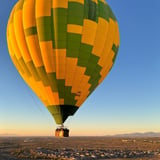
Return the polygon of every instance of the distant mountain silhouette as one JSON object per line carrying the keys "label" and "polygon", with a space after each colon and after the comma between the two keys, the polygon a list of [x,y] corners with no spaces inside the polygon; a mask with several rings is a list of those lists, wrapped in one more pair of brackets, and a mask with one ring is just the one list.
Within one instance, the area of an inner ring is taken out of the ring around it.
{"label": "distant mountain silhouette", "polygon": [[0,133],[0,137],[3,136],[1,137],[6,136],[18,136],[15,134],[3,133],[1,135]]}
{"label": "distant mountain silhouette", "polygon": [[121,134],[116,134],[111,136],[107,135],[107,136],[112,137],[160,137],[160,132],[147,132],[141,133],[137,132],[135,133]]}

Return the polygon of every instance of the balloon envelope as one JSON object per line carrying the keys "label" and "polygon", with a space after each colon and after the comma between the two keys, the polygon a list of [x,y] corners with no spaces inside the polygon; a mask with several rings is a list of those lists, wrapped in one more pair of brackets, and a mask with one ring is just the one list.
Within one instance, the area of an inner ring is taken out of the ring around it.
{"label": "balloon envelope", "polygon": [[119,37],[118,24],[113,13],[105,0],[24,0],[19,0],[14,7],[9,18],[7,29],[7,39],[9,51],[12,60],[18,71],[24,80],[32,89],[41,100],[53,116],[57,124],[61,124],[66,120],[68,116],[73,115],[86,99],[104,79],[112,67],[118,51],[119,43]]}

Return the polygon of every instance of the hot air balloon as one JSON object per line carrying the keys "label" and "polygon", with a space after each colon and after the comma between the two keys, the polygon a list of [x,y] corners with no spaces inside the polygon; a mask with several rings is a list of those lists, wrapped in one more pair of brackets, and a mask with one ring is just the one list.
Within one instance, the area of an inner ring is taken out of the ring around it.
{"label": "hot air balloon", "polygon": [[119,33],[117,20],[108,4],[105,0],[19,0],[15,5],[10,15],[7,27],[7,40],[10,56],[16,68],[24,80],[44,104],[54,118],[56,123],[63,126],[63,124],[67,118],[76,112],[87,98],[104,79],[111,69],[115,61],[119,46]]}

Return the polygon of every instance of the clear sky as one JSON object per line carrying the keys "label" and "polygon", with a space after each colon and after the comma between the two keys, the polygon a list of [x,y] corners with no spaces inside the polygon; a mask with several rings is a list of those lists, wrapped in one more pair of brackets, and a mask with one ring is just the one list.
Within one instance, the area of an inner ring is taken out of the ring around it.
{"label": "clear sky", "polygon": [[[101,135],[136,132],[144,132],[149,131],[160,132],[160,17],[160,0],[155,0],[151,1],[147,0],[136,0],[132,1],[120,0],[109,0],[107,1],[118,19],[120,31],[120,49],[115,64],[107,78],[103,82],[92,94],[76,113],[73,117],[71,117],[66,121],[65,125],[71,129],[71,135]],[[12,63],[9,56],[6,41],[6,26],[11,9],[16,2],[16,0],[2,0],[0,7],[0,68],[0,135],[4,134],[27,135],[53,135],[56,127],[57,126],[50,114],[40,101],[28,87],[19,75]]]}

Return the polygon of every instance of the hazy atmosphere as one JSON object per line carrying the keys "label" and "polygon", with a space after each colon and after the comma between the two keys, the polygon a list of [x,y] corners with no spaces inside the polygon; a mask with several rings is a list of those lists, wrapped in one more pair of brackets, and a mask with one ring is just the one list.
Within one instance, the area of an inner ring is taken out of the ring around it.
{"label": "hazy atmosphere", "polygon": [[[117,58],[113,68],[107,77],[102,83],[89,97],[73,117],[71,117],[65,122],[65,126],[71,129],[70,135],[75,136],[79,135],[86,136],[90,135],[99,136],[122,133],[141,132],[146,132],[151,131],[156,132],[160,132],[160,62],[159,64],[160,56],[160,22],[159,18],[160,12],[160,0],[148,1],[140,0],[130,1],[123,0],[119,1],[113,0],[107,0],[108,3],[112,9],[116,16],[119,24],[120,38],[120,46]],[[9,56],[6,39],[6,29],[7,23],[12,7],[18,1],[14,0],[2,0],[2,4],[0,7],[0,17],[1,23],[0,28],[1,32],[0,41],[0,74],[1,72],[0,81],[0,135],[15,135],[19,136],[30,135],[39,135],[43,136],[54,135],[54,131],[57,126],[47,109],[45,107],[22,79],[16,70]]]}

